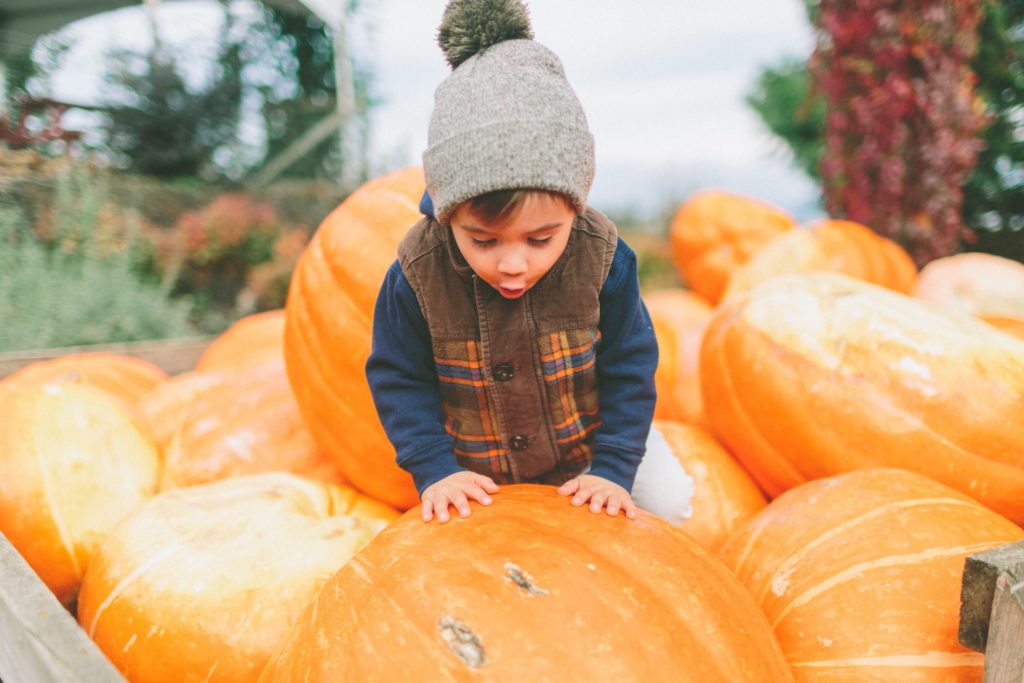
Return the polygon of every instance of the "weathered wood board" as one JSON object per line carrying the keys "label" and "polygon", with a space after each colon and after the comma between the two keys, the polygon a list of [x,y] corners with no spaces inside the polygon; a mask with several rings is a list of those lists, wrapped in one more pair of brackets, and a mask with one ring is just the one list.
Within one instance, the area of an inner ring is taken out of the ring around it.
{"label": "weathered wood board", "polygon": [[33,362],[52,359],[72,353],[91,352],[119,353],[136,357],[152,362],[170,374],[175,374],[192,369],[202,353],[214,337],[197,337],[180,339],[56,348],[0,353],[0,379]]}
{"label": "weathered wood board", "polygon": [[9,683],[124,683],[125,680],[82,629],[71,615],[54,597],[4,535],[0,532],[0,679]]}

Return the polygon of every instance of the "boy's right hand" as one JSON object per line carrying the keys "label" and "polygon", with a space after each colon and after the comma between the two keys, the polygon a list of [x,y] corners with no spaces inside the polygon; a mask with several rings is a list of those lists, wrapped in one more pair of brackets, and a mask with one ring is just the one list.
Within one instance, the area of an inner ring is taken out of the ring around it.
{"label": "boy's right hand", "polygon": [[427,487],[421,496],[423,522],[429,522],[435,516],[441,524],[449,520],[448,505],[455,507],[461,517],[468,517],[470,513],[469,497],[484,505],[490,505],[492,501],[489,494],[497,493],[499,488],[490,477],[467,471],[461,471],[450,475]]}

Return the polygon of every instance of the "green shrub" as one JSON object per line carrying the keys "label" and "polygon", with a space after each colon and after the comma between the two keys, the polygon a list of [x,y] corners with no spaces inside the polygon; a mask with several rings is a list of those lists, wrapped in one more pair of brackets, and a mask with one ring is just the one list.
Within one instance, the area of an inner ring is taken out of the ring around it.
{"label": "green shrub", "polygon": [[0,351],[131,341],[193,335],[189,322],[189,302],[170,300],[166,285],[145,281],[136,270],[135,229],[130,219],[118,222],[127,229],[112,234],[104,222],[111,217],[102,186],[83,179],[86,175],[74,169],[59,178],[48,223],[51,233],[41,237],[28,222],[23,212],[6,201],[0,207]]}

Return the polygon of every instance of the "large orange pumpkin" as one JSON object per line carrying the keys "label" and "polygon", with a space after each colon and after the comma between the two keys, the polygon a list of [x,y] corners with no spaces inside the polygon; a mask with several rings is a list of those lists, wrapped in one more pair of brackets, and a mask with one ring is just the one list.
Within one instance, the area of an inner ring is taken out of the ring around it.
{"label": "large orange pumpkin", "polygon": [[670,420],[656,420],[655,424],[670,446],[674,455],[694,481],[694,492],[692,500],[692,516],[680,526],[710,551],[716,550],[737,527],[765,507],[767,501],[752,479],[726,450],[702,428]]}
{"label": "large orange pumpkin", "polygon": [[969,651],[957,642],[961,578],[966,555],[1024,538],[1024,531],[968,497],[920,475],[900,470],[882,469],[855,472],[804,484],[782,495],[740,529],[719,552],[768,616],[797,680],[808,683],[847,681],[959,683],[981,681],[984,655]]}
{"label": "large orange pumpkin", "polygon": [[776,236],[793,228],[797,221],[786,212],[766,203],[724,191],[708,190],[696,193],[680,205],[671,222],[669,230],[673,261],[688,287],[714,304],[720,299],[734,270],[749,259],[758,248]]}
{"label": "large orange pumpkin", "polygon": [[238,475],[270,471],[285,471],[337,483],[343,482],[335,463],[324,455],[302,420],[286,375],[283,359],[279,357],[212,374],[216,380],[197,389],[178,414],[164,416],[172,428],[165,432],[170,437],[160,442],[164,458],[161,489],[200,484]]}
{"label": "large orange pumpkin", "polygon": [[0,385],[0,529],[60,601],[66,605],[73,603],[90,556],[116,523],[156,493],[160,462],[157,448],[136,424],[120,398],[82,382],[64,378]]}
{"label": "large orange pumpkin", "polygon": [[283,340],[285,321],[285,311],[281,309],[248,315],[235,322],[209,344],[197,362],[196,369],[205,371],[212,370],[230,369],[283,356]]}
{"label": "large orange pumpkin", "polygon": [[410,168],[372,180],[354,192],[325,219],[303,253],[292,276],[286,308],[285,353],[288,375],[304,418],[319,445],[335,460],[348,481],[373,497],[404,509],[419,502],[411,477],[394,463],[394,451],[380,425],[365,376],[365,364],[371,349],[372,318],[376,297],[388,267],[396,259],[398,242],[419,218],[418,204],[425,187],[421,169]]}
{"label": "large orange pumpkin", "polygon": [[951,311],[984,318],[993,317],[997,323],[1003,319],[1011,321],[1006,325],[1012,330],[1015,326],[1011,323],[1016,320],[1024,328],[1024,264],[1002,257],[985,253],[962,253],[930,261],[921,271],[914,295]]}
{"label": "large orange pumpkin", "polygon": [[920,301],[851,278],[830,273],[781,276],[721,305],[706,333],[701,355],[701,380],[706,412],[715,435],[742,463],[771,497],[804,481],[862,468],[892,466],[920,472],[970,495],[1020,524],[1024,517],[1024,343],[970,318],[947,315]]}
{"label": "large orange pumpkin", "polygon": [[573,506],[552,487],[514,485],[502,487],[489,507],[475,506],[469,518],[425,524],[415,509],[394,523],[326,583],[283,641],[259,681],[467,681],[594,680],[759,683],[792,680],[763,615],[728,570],[687,535],[645,512],[636,520],[593,513]]}
{"label": "large orange pumpkin", "polygon": [[657,394],[655,418],[678,420],[695,424],[706,423],[700,391],[699,376],[699,351],[704,331],[711,318],[712,308],[704,298],[682,289],[666,289],[645,294],[644,299],[651,317],[659,347],[659,362],[655,375]]}
{"label": "large orange pumpkin", "polygon": [[821,220],[777,236],[757,250],[748,261],[736,270],[730,279],[725,296],[730,296],[750,289],[758,284],[781,274],[827,270],[844,274],[906,294],[911,293],[917,276],[917,268],[908,253],[896,243],[875,233],[863,224],[844,220]]}
{"label": "large orange pumpkin", "polygon": [[80,377],[84,382],[102,389],[123,399],[133,406],[142,396],[168,377],[167,373],[153,363],[136,357],[110,352],[82,352],[62,356],[52,359],[33,363],[4,378],[4,382],[14,382],[43,380],[67,375]]}
{"label": "large orange pumpkin", "polygon": [[90,560],[78,604],[78,621],[123,674],[134,683],[177,681],[255,681],[274,647],[318,588],[398,513],[373,502],[362,503],[348,491],[280,472],[234,478],[160,494],[119,525]]}

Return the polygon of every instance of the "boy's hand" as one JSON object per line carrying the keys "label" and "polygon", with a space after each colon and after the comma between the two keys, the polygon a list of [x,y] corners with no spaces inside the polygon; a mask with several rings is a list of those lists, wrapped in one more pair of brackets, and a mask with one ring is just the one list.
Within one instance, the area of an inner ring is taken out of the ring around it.
{"label": "boy's hand", "polygon": [[490,505],[492,501],[489,495],[499,492],[499,488],[490,477],[467,471],[461,471],[450,475],[427,487],[421,496],[423,522],[429,522],[435,516],[441,524],[449,520],[448,505],[454,506],[462,518],[470,515],[469,497],[484,505]]}
{"label": "boy's hand", "polygon": [[616,516],[621,508],[628,518],[636,518],[636,508],[630,495],[624,488],[606,479],[595,475],[584,474],[566,482],[556,490],[559,494],[572,496],[571,503],[576,506],[580,506],[590,500],[590,512],[600,513],[603,507],[609,516]]}

